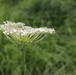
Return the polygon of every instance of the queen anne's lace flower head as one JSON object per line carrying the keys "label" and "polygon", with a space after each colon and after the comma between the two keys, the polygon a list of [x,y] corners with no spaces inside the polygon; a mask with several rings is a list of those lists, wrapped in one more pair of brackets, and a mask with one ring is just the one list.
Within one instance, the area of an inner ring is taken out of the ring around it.
{"label": "queen anne's lace flower head", "polygon": [[55,33],[55,30],[52,28],[43,27],[41,28],[33,28],[29,26],[25,26],[25,24],[20,22],[16,23],[8,21],[6,21],[6,23],[5,21],[3,25],[0,25],[0,30],[2,30],[5,35],[10,39],[13,41],[18,42],[24,42],[24,43],[28,42],[32,43],[33,42],[37,42],[42,39],[45,35],[46,33],[50,33],[51,34]]}

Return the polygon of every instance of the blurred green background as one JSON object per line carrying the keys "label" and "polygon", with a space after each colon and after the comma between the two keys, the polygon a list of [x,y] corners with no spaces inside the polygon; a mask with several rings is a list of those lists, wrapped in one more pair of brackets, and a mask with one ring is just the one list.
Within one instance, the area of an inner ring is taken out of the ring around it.
{"label": "blurred green background", "polygon": [[[44,27],[55,28],[56,32],[55,34],[51,35],[49,35],[39,43],[35,45],[36,44],[28,45],[26,48],[26,75],[76,75],[76,0],[0,0],[0,22],[2,25],[3,21],[7,21],[22,22],[29,26],[36,27]],[[22,65],[23,58],[22,55],[23,55],[21,50],[20,48],[15,46],[0,32],[0,75],[23,75]],[[25,49],[24,47],[23,49]]]}

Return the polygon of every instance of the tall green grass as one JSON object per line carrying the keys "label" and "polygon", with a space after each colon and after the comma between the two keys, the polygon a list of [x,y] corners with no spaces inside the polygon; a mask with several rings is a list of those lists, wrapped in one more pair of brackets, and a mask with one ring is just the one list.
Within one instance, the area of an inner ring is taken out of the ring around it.
{"label": "tall green grass", "polygon": [[[76,5],[76,1],[74,0],[54,0],[18,0],[17,1],[13,0],[0,0],[0,23],[7,20],[18,22],[23,22],[27,24],[25,25],[29,25],[33,27],[45,27],[43,26],[51,27],[55,28],[56,32],[54,35],[49,35],[43,40],[40,43],[28,45],[26,48],[26,75],[76,75],[76,31],[75,33],[76,27],[76,8],[75,10]],[[20,46],[14,46],[0,31],[0,75],[22,75],[23,70],[22,69],[22,63],[23,59],[22,54],[23,56],[22,51],[19,47]],[[23,49],[25,49],[24,47]]]}

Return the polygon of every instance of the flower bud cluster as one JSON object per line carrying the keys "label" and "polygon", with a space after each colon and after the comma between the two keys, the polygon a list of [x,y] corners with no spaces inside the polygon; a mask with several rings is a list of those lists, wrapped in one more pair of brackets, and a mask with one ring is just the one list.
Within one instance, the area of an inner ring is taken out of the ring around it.
{"label": "flower bud cluster", "polygon": [[10,36],[10,37],[19,41],[30,42],[32,42],[36,40],[38,41],[39,40],[43,37],[44,37],[45,32],[46,33],[50,33],[51,34],[55,33],[55,30],[52,28],[43,27],[37,28],[33,28],[29,26],[25,26],[25,24],[20,22],[16,23],[14,22],[6,21],[6,23],[5,21],[3,25],[0,25],[0,31],[1,29],[6,36]]}

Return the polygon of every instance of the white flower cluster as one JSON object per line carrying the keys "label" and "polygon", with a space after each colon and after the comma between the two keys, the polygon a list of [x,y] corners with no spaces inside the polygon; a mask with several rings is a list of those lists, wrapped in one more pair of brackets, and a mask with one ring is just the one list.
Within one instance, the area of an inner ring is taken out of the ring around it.
{"label": "white flower cluster", "polygon": [[[6,22],[5,21],[3,25],[0,25],[0,30],[2,30],[4,34],[7,36],[11,36],[13,39],[22,40],[22,41],[29,42],[30,41],[32,42],[33,41],[35,40],[38,39],[38,40],[42,38],[44,33],[50,33],[50,34],[55,33],[55,30],[52,28],[43,27],[43,28],[33,28],[29,26],[25,26],[25,24],[24,23],[21,23],[22,22],[14,23],[14,22],[6,21]],[[23,40],[22,39],[23,39]],[[32,40],[32,41],[31,41]]]}

